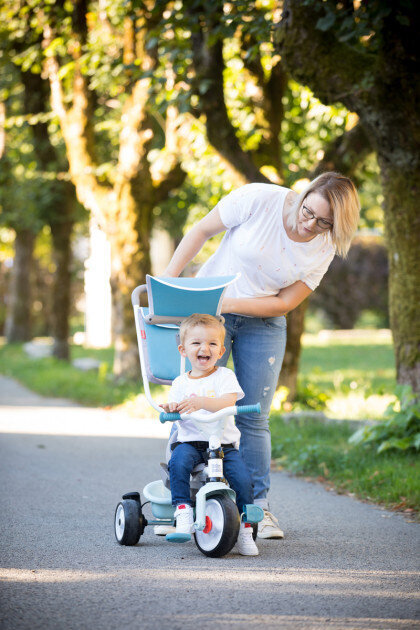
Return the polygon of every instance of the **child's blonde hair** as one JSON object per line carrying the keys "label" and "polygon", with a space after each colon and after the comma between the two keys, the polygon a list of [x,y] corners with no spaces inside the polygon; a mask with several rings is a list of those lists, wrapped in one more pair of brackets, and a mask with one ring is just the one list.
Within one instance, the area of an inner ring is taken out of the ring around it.
{"label": "child's blonde hair", "polygon": [[210,327],[216,328],[219,332],[220,338],[223,345],[225,334],[225,328],[222,322],[218,318],[211,315],[207,314],[194,313],[184,320],[182,321],[179,332],[181,345],[184,345],[185,339],[188,332],[193,328],[197,326],[201,326]]}

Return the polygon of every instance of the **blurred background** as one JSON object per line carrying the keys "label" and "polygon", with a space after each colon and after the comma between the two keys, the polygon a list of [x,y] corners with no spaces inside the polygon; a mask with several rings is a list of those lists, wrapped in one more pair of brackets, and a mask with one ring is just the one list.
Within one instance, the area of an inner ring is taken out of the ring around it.
{"label": "blurred background", "polygon": [[[274,408],[286,412],[308,410],[341,419],[379,419],[396,396],[396,382],[418,389],[418,235],[418,115],[415,109],[413,4],[409,2],[231,1],[143,2],[119,0],[31,2],[7,0],[0,7],[0,300],[1,370],[45,394],[70,397],[87,404],[132,406],[141,414],[143,403],[130,293],[150,273],[161,274],[184,233],[230,191],[246,182],[265,181],[299,190],[321,171],[336,170],[351,177],[358,188],[362,207],[360,225],[346,261],[336,257],[321,284],[308,301],[288,315],[288,345]],[[191,276],[217,245],[218,237],[209,241],[185,273]]]}

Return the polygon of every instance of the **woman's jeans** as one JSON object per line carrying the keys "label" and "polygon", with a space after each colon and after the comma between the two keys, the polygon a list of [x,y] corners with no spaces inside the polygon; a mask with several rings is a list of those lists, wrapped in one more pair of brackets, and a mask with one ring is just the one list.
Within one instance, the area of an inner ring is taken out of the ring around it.
{"label": "woman's jeans", "polygon": [[[185,503],[191,505],[190,492],[190,473],[197,465],[206,461],[206,451],[200,450],[196,448],[191,443],[185,442],[177,445],[173,451],[169,463],[170,482],[172,499],[172,504],[175,506]],[[251,478],[247,468],[238,450],[231,448],[223,448],[224,455],[223,462],[223,472],[229,484],[236,494],[236,502],[239,512],[243,512],[244,505],[253,503],[253,495]]]}
{"label": "woman's jeans", "polygon": [[264,509],[268,509],[267,495],[270,485],[271,439],[268,417],[283,360],[286,342],[286,320],[284,316],[279,317],[259,318],[230,314],[224,314],[226,331],[225,342],[226,351],[218,364],[225,366],[231,351],[236,375],[245,394],[244,398],[238,401],[238,405],[261,404],[261,413],[242,414],[235,417],[236,424],[241,433],[240,451],[251,475],[254,491],[254,502]]}

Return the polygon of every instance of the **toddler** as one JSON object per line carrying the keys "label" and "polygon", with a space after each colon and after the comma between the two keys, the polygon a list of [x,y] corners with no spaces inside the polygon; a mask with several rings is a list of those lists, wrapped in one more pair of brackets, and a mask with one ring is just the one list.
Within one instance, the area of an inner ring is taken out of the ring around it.
{"label": "toddler", "polygon": [[[173,381],[167,404],[161,405],[166,412],[191,413],[198,411],[212,413],[236,404],[237,399],[243,398],[244,394],[233,371],[215,364],[225,352],[224,342],[225,330],[223,324],[215,317],[204,314],[193,314],[182,322],[180,329],[180,344],[178,348],[181,355],[189,359],[192,367],[190,371],[180,375]],[[194,467],[205,461],[208,442],[203,441],[203,435],[193,421],[188,419],[178,422],[178,440],[173,447],[169,468],[172,502],[175,508],[176,533],[190,534],[193,530],[193,510],[190,497],[190,474]],[[224,475],[236,494],[236,502],[240,514],[244,505],[253,503],[253,491],[251,477],[238,449],[241,434],[235,424],[233,416],[227,416],[221,440],[224,454],[223,465]],[[238,552],[243,555],[258,555],[258,549],[253,539],[251,524],[241,522],[237,545]]]}

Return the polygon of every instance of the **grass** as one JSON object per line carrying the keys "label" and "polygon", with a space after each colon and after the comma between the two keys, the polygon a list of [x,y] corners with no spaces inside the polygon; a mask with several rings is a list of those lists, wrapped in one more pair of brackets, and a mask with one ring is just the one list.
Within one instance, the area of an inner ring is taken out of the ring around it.
{"label": "grass", "polygon": [[75,368],[69,363],[52,358],[33,359],[27,356],[20,343],[0,346],[0,370],[2,374],[15,378],[30,389],[44,396],[67,398],[89,406],[115,406],[133,401],[142,390],[141,384],[137,381],[115,381],[110,372],[113,354],[113,350],[84,350],[76,346],[72,346],[72,358],[78,358],[84,356],[90,356],[101,360],[102,364],[98,371],[94,370],[84,372]]}
{"label": "grass", "polygon": [[301,418],[285,422],[279,414],[274,414],[271,419],[273,457],[278,468],[284,468],[294,473],[315,479],[333,487],[339,492],[354,495],[360,498],[382,504],[388,508],[401,510],[413,516],[420,508],[420,465],[418,455],[412,452],[389,451],[378,454],[373,446],[363,445],[355,446],[348,444],[348,439],[354,431],[354,427],[348,422],[322,422]]}
{"label": "grass", "polygon": [[324,393],[329,397],[325,410],[327,417],[343,419],[380,419],[385,409],[395,396],[395,373],[393,348],[390,335],[385,331],[369,330],[365,334],[360,331],[354,331],[354,334],[338,331],[326,331],[316,335],[304,335],[300,369],[300,383],[303,388],[310,383],[312,387]]}

